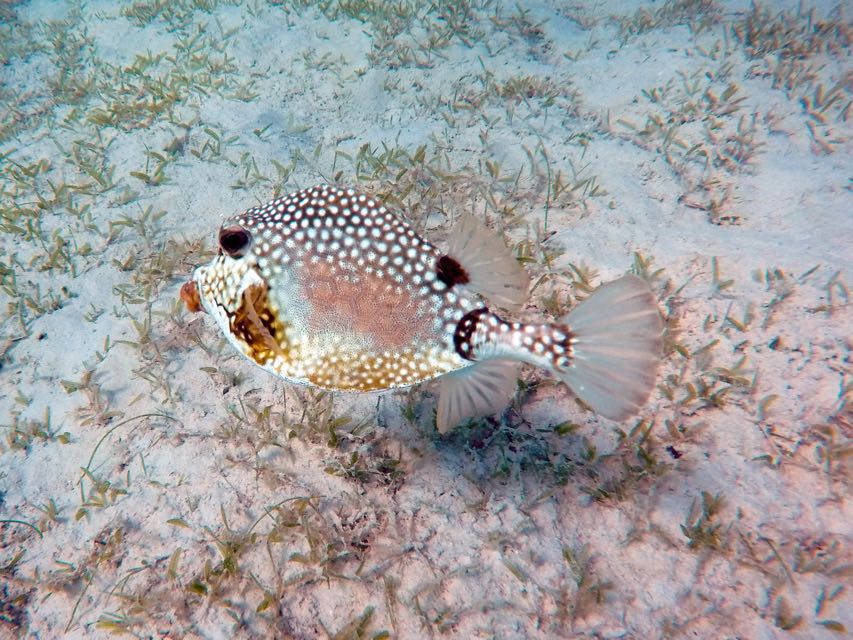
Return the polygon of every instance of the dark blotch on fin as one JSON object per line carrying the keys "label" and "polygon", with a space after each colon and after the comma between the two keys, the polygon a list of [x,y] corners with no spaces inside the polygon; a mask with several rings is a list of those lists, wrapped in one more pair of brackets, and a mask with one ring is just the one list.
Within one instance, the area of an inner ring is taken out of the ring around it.
{"label": "dark blotch on fin", "polygon": [[243,256],[251,243],[251,236],[248,231],[238,226],[231,226],[220,230],[219,235],[219,245],[223,252],[233,258],[238,258]]}
{"label": "dark blotch on fin", "polygon": [[489,312],[487,308],[480,308],[471,311],[464,315],[458,323],[454,332],[454,346],[457,353],[461,357],[468,360],[474,360],[472,338],[477,328],[481,316]]}
{"label": "dark blotch on fin", "polygon": [[469,283],[470,279],[468,274],[458,261],[447,255],[442,255],[437,262],[437,278],[444,283],[450,288],[457,284],[464,284]]}

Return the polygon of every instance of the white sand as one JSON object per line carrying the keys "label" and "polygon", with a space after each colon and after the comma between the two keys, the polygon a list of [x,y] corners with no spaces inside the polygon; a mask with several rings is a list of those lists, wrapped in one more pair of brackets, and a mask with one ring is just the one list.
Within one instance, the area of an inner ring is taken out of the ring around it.
{"label": "white sand", "polygon": [[[423,4],[397,21],[368,8],[356,17],[277,3],[211,4],[210,13],[178,1],[145,22],[104,0],[82,7],[45,1],[0,4],[0,190],[0,637],[108,637],[121,630],[142,638],[359,637],[836,638],[853,628],[850,479],[853,402],[849,284],[853,260],[851,24],[831,3],[816,3],[811,21],[789,1],[762,16],[745,3],[592,3],[480,3],[454,17]],[[440,437],[434,432],[434,399],[423,390],[379,396],[320,397],[265,375],[226,346],[208,319],[182,310],[177,292],[194,266],[207,260],[220,219],[284,192],[335,178],[401,202],[419,228],[441,241],[447,218],[468,207],[506,231],[513,245],[535,238],[547,220],[550,269],[537,249],[528,265],[535,278],[552,273],[534,292],[525,316],[542,317],[555,290],[563,309],[582,291],[569,265],[594,270],[593,286],[620,276],[642,255],[670,322],[670,353],[641,423],[615,424],[584,411],[542,371],[525,371],[526,388],[504,415]],[[164,84],[179,88],[176,103],[146,122],[145,111]],[[399,159],[355,167],[361,145]],[[110,106],[148,105],[109,123]],[[162,60],[131,73],[136,57],[163,53]]]}

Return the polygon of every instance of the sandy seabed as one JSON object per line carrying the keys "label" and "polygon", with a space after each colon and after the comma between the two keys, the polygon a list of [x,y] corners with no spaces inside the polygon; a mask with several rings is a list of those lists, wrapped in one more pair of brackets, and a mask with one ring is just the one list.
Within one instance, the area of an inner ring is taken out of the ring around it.
{"label": "sandy seabed", "polygon": [[[853,629],[850,481],[853,440],[852,324],[849,285],[853,257],[851,22],[835,3],[655,2],[348,1],[288,2],[197,0],[86,3],[0,2],[0,566],[0,637],[279,638],[837,638]],[[367,396],[335,396],[293,387],[256,369],[228,346],[207,318],[184,311],[177,293],[195,266],[209,260],[222,217],[318,181],[355,185],[400,210],[426,235],[441,243],[450,218],[467,209],[501,231],[536,283],[522,318],[558,317],[596,286],[631,270],[650,280],[667,320],[666,359],[650,403],[636,420],[618,425],[587,412],[543,371],[526,370],[508,410],[439,437],[429,388]]]}

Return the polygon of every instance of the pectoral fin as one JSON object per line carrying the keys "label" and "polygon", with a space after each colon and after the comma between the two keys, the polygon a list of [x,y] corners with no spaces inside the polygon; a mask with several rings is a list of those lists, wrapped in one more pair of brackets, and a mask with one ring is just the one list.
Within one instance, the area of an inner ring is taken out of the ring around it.
{"label": "pectoral fin", "polygon": [[271,332],[275,321],[274,316],[266,303],[266,288],[261,285],[253,285],[248,287],[243,294],[242,303],[232,320],[232,329],[235,336],[245,342],[250,350],[249,356],[261,365],[277,355],[286,357],[286,353]]}

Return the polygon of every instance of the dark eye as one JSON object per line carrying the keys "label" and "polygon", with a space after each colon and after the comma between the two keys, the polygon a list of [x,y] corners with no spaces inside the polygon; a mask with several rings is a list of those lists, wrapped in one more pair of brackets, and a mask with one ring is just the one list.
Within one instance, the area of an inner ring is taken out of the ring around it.
{"label": "dark eye", "polygon": [[220,229],[219,238],[219,243],[222,251],[233,258],[243,257],[251,242],[251,237],[250,233],[241,227],[236,226]]}

